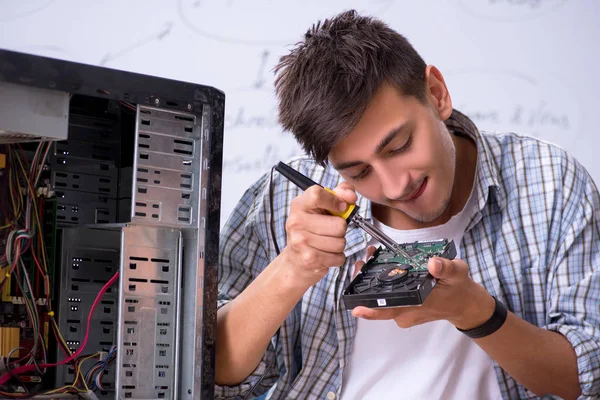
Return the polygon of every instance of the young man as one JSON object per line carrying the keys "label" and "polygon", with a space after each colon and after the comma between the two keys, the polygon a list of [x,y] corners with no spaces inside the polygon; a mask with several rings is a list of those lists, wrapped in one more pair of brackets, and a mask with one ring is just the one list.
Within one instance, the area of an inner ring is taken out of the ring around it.
{"label": "young man", "polygon": [[[277,173],[266,174],[247,191],[222,232],[221,245],[216,373],[218,398],[250,398],[268,391],[269,398],[340,399],[516,399],[552,394],[568,399],[600,397],[600,224],[600,199],[591,177],[571,156],[551,144],[512,134],[482,134],[467,117],[454,109],[441,72],[424,61],[403,37],[381,22],[349,11],[313,26],[290,54],[282,58],[275,72],[281,124],[294,135],[311,157],[299,157],[289,164],[325,187],[335,188],[335,195],[315,186],[303,192]],[[422,307],[345,310],[340,297],[376,241],[357,227],[327,213],[357,202],[361,213],[398,242],[447,238],[455,240],[459,254],[455,260],[431,259],[427,267],[438,282]]]}

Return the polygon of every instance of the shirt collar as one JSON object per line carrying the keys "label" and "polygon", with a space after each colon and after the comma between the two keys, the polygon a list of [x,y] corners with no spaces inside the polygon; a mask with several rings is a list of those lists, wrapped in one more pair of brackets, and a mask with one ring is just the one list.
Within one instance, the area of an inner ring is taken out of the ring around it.
{"label": "shirt collar", "polygon": [[501,183],[501,178],[500,169],[498,165],[492,149],[481,133],[471,119],[457,110],[453,110],[452,114],[445,123],[449,130],[455,134],[460,135],[465,135],[475,142],[477,149],[477,158],[475,186],[478,202],[478,210],[481,211],[493,195],[498,205],[502,210],[505,206],[506,194]]}

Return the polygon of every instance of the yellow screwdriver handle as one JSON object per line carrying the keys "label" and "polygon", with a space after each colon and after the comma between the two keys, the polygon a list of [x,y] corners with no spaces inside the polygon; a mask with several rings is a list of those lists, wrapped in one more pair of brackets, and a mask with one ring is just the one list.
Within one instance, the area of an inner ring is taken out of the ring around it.
{"label": "yellow screwdriver handle", "polygon": [[[345,211],[341,212],[338,212],[328,211],[332,214],[343,218],[349,223],[354,215],[358,209],[358,206],[355,204],[348,204],[348,206]],[[324,189],[331,193],[335,195],[334,191],[330,189],[325,187]]]}

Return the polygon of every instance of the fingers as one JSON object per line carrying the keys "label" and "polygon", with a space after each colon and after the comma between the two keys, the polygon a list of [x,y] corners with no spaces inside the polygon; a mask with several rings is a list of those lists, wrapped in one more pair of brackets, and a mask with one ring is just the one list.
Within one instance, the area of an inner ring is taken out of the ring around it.
{"label": "fingers", "polygon": [[399,328],[408,328],[428,322],[436,320],[432,315],[422,311],[419,307],[407,307],[383,309],[372,309],[360,306],[353,309],[352,315],[356,317],[368,320],[393,320]]}
{"label": "fingers", "polygon": [[357,261],[355,264],[355,268],[352,276],[353,280],[360,271],[364,265],[366,263],[363,261]]}
{"label": "fingers", "polygon": [[348,190],[355,191],[355,186],[348,182],[343,181],[345,182],[342,182],[336,186],[336,189]]}
{"label": "fingers", "polygon": [[293,262],[305,269],[314,270],[321,269],[324,267],[341,266],[345,261],[345,256],[343,252],[346,244],[345,233],[346,224],[345,221],[337,217],[314,214],[303,214],[302,217],[297,219],[290,216],[286,225],[287,235],[287,247],[295,253]]}
{"label": "fingers", "polygon": [[366,260],[369,260],[374,254],[376,250],[376,247],[374,246],[368,246],[367,251],[367,252]]}
{"label": "fingers", "polygon": [[347,223],[342,218],[330,215],[302,213],[298,212],[296,213],[291,213],[286,222],[286,231],[290,234],[300,231],[307,232],[322,236],[341,237],[345,236],[347,228]]}
{"label": "fingers", "polygon": [[353,186],[347,182],[343,182],[335,188],[334,191],[337,197],[343,200],[348,204],[352,204],[356,203],[357,199],[358,199],[355,191]]}
{"label": "fingers", "polygon": [[432,257],[428,263],[428,269],[431,275],[440,280],[444,280],[450,283],[462,280],[468,276],[468,265],[463,261],[459,259],[450,260],[439,257]]}
{"label": "fingers", "polygon": [[335,188],[333,192],[317,185],[311,186],[303,193],[294,199],[291,204],[292,210],[301,210],[305,212],[309,212],[316,213],[322,210],[334,212],[342,212],[346,210],[349,204],[354,204],[357,200],[357,196],[352,186],[346,183],[342,183]]}
{"label": "fingers", "polygon": [[341,265],[345,262],[345,257],[343,253],[332,253],[320,251],[306,247],[302,252],[296,253],[294,262],[303,269],[309,271],[318,272],[326,268],[333,267],[337,267]]}
{"label": "fingers", "polygon": [[352,315],[355,317],[362,318],[368,320],[387,320],[397,318],[406,310],[400,308],[378,309],[373,309],[361,306],[358,306],[352,310]]}
{"label": "fingers", "polygon": [[431,275],[438,279],[442,278],[443,267],[443,263],[442,262],[439,258],[436,257],[432,258],[428,261],[428,269]]}
{"label": "fingers", "polygon": [[348,205],[356,202],[356,196],[351,185],[338,185],[336,193],[317,185],[312,186],[291,201],[290,212],[286,222],[287,244],[285,250],[285,262],[295,276],[299,276],[302,281],[313,285],[326,274],[329,267],[338,267],[345,262],[344,250],[346,245],[345,235],[347,228],[347,223],[344,219],[329,213],[340,213],[347,210]]}
{"label": "fingers", "polygon": [[319,186],[315,185],[310,187],[301,194],[292,200],[291,205],[291,212],[300,211],[310,213],[320,213],[324,210],[335,212],[341,212],[347,209],[348,205],[344,200],[338,197],[333,193]]}
{"label": "fingers", "polygon": [[[360,260],[355,263],[355,267],[353,275],[353,278],[358,274],[365,264],[367,262]],[[368,246],[367,251],[367,253],[365,259],[367,261],[372,257],[376,250],[376,246]]]}
{"label": "fingers", "polygon": [[316,234],[311,232],[300,230],[294,230],[289,232],[288,237],[288,245],[298,249],[304,246],[308,246],[323,251],[333,253],[343,253],[346,245],[346,240],[343,234],[335,236],[333,235],[323,235],[322,233]]}

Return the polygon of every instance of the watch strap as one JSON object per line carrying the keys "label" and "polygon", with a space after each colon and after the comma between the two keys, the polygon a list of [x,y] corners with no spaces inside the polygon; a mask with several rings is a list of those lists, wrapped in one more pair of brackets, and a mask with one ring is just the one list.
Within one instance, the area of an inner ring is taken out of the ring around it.
{"label": "watch strap", "polygon": [[493,296],[495,303],[495,308],[493,313],[489,320],[477,327],[468,330],[464,330],[456,328],[461,332],[473,339],[482,338],[492,334],[500,328],[504,323],[507,317],[508,312],[506,306],[501,302],[496,299],[497,298]]}

